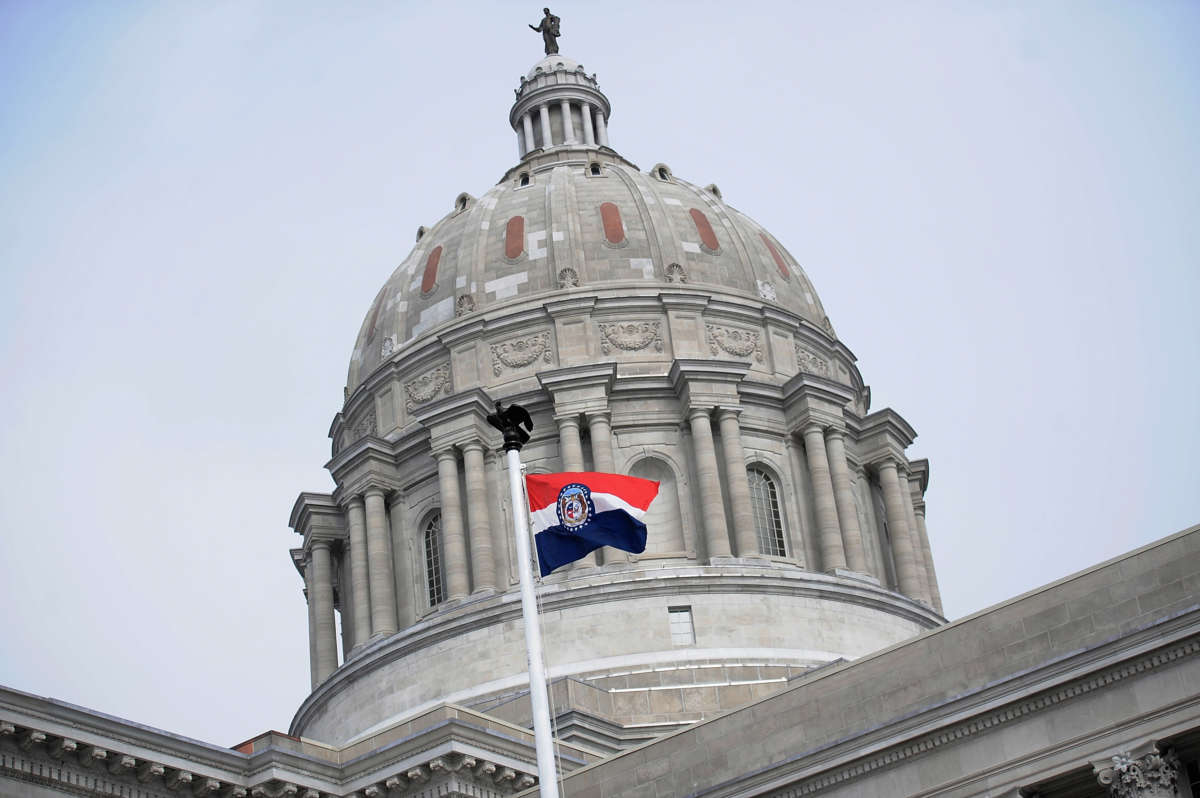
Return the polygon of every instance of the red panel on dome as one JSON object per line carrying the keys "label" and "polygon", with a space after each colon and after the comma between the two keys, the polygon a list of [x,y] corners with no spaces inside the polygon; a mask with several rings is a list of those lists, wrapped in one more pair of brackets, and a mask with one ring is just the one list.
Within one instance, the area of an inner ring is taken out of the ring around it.
{"label": "red panel on dome", "polygon": [[506,226],[505,239],[505,256],[509,259],[516,259],[524,252],[524,218],[521,216],[514,216],[509,219]]}
{"label": "red panel on dome", "polygon": [[701,239],[702,244],[708,249],[714,252],[719,249],[719,242],[712,227],[704,213],[698,209],[692,208],[690,213]]}
{"label": "red panel on dome", "polygon": [[766,246],[769,250],[773,258],[782,277],[786,279],[790,280],[790,271],[778,250],[772,242],[765,234],[760,233],[760,236]]}
{"label": "red panel on dome", "polygon": [[600,205],[600,210],[606,239],[613,244],[620,244],[626,239],[619,210],[616,205],[610,202],[606,202]]}
{"label": "red panel on dome", "polygon": [[438,266],[443,247],[439,245],[432,250],[429,254],[422,278],[421,289],[422,294],[426,294],[433,290],[436,286]]}

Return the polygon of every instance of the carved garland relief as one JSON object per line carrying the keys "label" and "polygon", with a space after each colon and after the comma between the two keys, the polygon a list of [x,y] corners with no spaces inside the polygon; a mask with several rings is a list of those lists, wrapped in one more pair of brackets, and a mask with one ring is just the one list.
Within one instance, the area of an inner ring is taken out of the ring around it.
{"label": "carved garland relief", "polygon": [[736,357],[746,357],[753,354],[754,360],[761,363],[764,359],[761,345],[759,332],[742,330],[711,324],[705,324],[711,355],[718,356],[722,351]]}
{"label": "carved garland relief", "polygon": [[656,352],[662,352],[664,347],[661,332],[661,323],[657,321],[646,321],[640,322],[597,323],[601,334],[601,352],[608,355],[614,347],[624,351],[639,351],[653,345]]}
{"label": "carved garland relief", "polygon": [[553,363],[553,355],[550,346],[550,332],[544,331],[533,335],[524,336],[490,346],[492,354],[492,365],[494,376],[500,376],[505,368],[516,369],[526,367],[541,358],[547,364]]}
{"label": "carved garland relief", "polygon": [[800,371],[827,377],[831,374],[829,361],[821,357],[803,346],[799,343],[795,343],[795,352],[798,367]]}
{"label": "carved garland relief", "polygon": [[430,401],[440,393],[448,395],[452,392],[449,364],[443,364],[405,383],[404,387],[406,395],[406,408],[410,413],[417,406]]}

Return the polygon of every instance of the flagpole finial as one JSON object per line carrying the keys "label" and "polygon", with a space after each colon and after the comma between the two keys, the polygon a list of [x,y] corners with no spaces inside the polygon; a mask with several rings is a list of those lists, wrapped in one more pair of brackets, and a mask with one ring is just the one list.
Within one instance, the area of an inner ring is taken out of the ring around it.
{"label": "flagpole finial", "polygon": [[524,444],[529,441],[533,426],[532,418],[525,408],[518,404],[511,404],[506,409],[498,399],[495,403],[496,412],[487,416],[488,423],[502,433],[505,451],[520,451]]}

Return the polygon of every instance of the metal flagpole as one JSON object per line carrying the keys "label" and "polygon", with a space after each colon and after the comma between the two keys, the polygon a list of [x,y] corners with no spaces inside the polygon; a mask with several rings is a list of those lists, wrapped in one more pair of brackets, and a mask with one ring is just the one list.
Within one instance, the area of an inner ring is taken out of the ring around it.
{"label": "metal flagpole", "polygon": [[[503,433],[509,479],[511,507],[513,512],[523,620],[524,626],[540,794],[544,798],[558,798],[559,794],[552,740],[549,704],[543,660],[541,635],[537,615],[536,597],[531,566],[528,517],[520,481],[521,463],[519,453],[533,427],[532,420],[525,408],[515,404],[505,408],[497,400],[495,413],[487,417],[488,422]],[[520,429],[523,424],[528,431]]]}

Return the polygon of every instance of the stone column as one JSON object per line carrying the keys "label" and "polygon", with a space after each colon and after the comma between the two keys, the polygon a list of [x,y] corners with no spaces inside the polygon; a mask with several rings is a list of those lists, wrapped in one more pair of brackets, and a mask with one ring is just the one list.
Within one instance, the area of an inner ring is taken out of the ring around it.
{"label": "stone column", "polygon": [[312,555],[310,550],[307,555],[304,572],[305,592],[308,620],[311,686],[314,691],[319,683],[319,675],[320,669],[317,656],[317,637],[315,607],[315,591],[313,585],[313,579],[314,569],[312,563]]}
{"label": "stone column", "polygon": [[808,466],[814,494],[814,507],[818,530],[818,543],[821,554],[823,571],[831,571],[836,568],[845,568],[846,564],[836,504],[822,428],[816,424],[809,424],[803,431]]}
{"label": "stone column", "polygon": [[584,143],[590,146],[594,146],[596,142],[594,133],[594,129],[592,119],[592,108],[589,102],[581,102],[581,114],[583,126],[584,139]]}
{"label": "stone column", "polygon": [[364,493],[365,505],[367,546],[368,553],[369,587],[371,607],[371,626],[373,635],[391,635],[397,630],[397,620],[395,596],[395,579],[384,491],[378,487],[370,487]]}
{"label": "stone column", "polygon": [[1147,748],[1142,746],[1135,753],[1123,752],[1114,756],[1107,762],[1093,766],[1098,782],[1107,788],[1112,798],[1174,798],[1180,795],[1178,783],[1182,765],[1173,751],[1160,749],[1157,745],[1150,745],[1148,753],[1137,756]]}
{"label": "stone column", "polygon": [[548,149],[552,144],[552,136],[548,106],[543,103],[539,108],[540,119],[543,142],[543,147]]}
{"label": "stone column", "polygon": [[702,517],[707,551],[709,558],[731,556],[717,462],[708,410],[693,407],[687,415],[691,429],[701,501]]}
{"label": "stone column", "polygon": [[508,542],[513,533],[511,525],[506,520],[503,508],[500,467],[496,453],[490,449],[485,451],[485,475],[487,484],[490,525],[493,536],[493,558],[495,569],[494,579],[496,587],[502,592],[507,590],[510,583],[509,573]]}
{"label": "stone column", "polygon": [[575,143],[575,138],[569,100],[563,99],[560,104],[564,141],[565,144]]}
{"label": "stone column", "polygon": [[462,446],[466,478],[468,530],[470,543],[473,591],[495,590],[495,566],[488,509],[487,505],[489,500],[484,470],[483,447],[479,441],[471,441]]}
{"label": "stone column", "polygon": [[608,146],[609,142],[607,134],[606,121],[602,109],[598,108],[596,110],[595,124],[596,130],[595,130],[598,143],[603,146]]}
{"label": "stone column", "polygon": [[931,594],[924,555],[919,537],[914,507],[915,497],[920,495],[919,478],[901,472],[898,476],[906,499],[905,505],[906,519],[912,543],[916,568],[921,584],[921,602],[932,607]]}
{"label": "stone column", "polygon": [[940,592],[936,577],[931,548],[926,528],[925,509],[923,503],[914,507],[917,537],[921,547],[927,578],[930,599],[933,607],[939,614],[944,614]]}
{"label": "stone column", "polygon": [[312,560],[313,574],[312,595],[309,600],[313,605],[314,623],[316,638],[317,683],[324,681],[338,667],[333,604],[332,571],[329,541],[317,540],[312,543]]}
{"label": "stone column", "polygon": [[754,522],[747,473],[738,417],[740,411],[728,408],[719,408],[716,413],[724,457],[734,526],[734,539],[737,545],[737,555],[741,557],[757,555],[761,553]]}
{"label": "stone column", "polygon": [[563,470],[569,472],[581,472],[585,470],[578,417],[572,414],[568,416],[556,417],[560,439],[560,454]]}
{"label": "stone column", "polygon": [[443,566],[446,580],[447,600],[463,599],[469,592],[466,545],[464,535],[456,452],[450,448],[437,453],[441,505],[442,537],[444,562]]}
{"label": "stone column", "polygon": [[351,580],[354,639],[355,648],[365,644],[371,636],[371,622],[368,565],[368,548],[364,509],[364,502],[362,496],[354,496],[348,503],[348,521],[351,561]]}
{"label": "stone column", "polygon": [[528,111],[522,117],[522,121],[525,143],[525,152],[528,153],[533,151],[536,147],[533,124],[531,116]]}
{"label": "stone column", "polygon": [[826,433],[826,445],[831,477],[847,566],[851,571],[866,574],[868,570],[856,505],[854,499],[852,482],[846,458],[844,443],[844,435],[841,430],[830,428]]}
{"label": "stone column", "polygon": [[890,534],[892,551],[899,591],[910,598],[921,599],[921,584],[919,575],[916,569],[915,553],[907,524],[907,516],[904,505],[907,498],[906,491],[902,491],[901,484],[897,474],[897,463],[891,459],[885,459],[878,467],[880,482],[883,492],[887,524]]}
{"label": "stone column", "polygon": [[391,537],[394,569],[398,628],[405,629],[416,621],[416,609],[414,601],[413,565],[411,557],[411,544],[408,537],[403,493],[393,492],[388,509],[388,515]]}
{"label": "stone column", "polygon": [[[560,454],[564,471],[573,472],[585,471],[585,467],[577,415],[556,417],[560,436]],[[576,561],[571,567],[576,568],[595,567],[598,563],[597,552],[593,551]],[[608,436],[608,461],[611,469],[612,458],[610,432],[607,427],[603,435]],[[592,439],[594,460],[598,462],[596,434],[592,433]],[[606,471],[597,464],[596,471]]]}
{"label": "stone column", "polygon": [[594,467],[596,472],[611,473],[615,470],[615,466],[611,436],[611,428],[607,412],[588,412],[587,418],[591,440]]}

